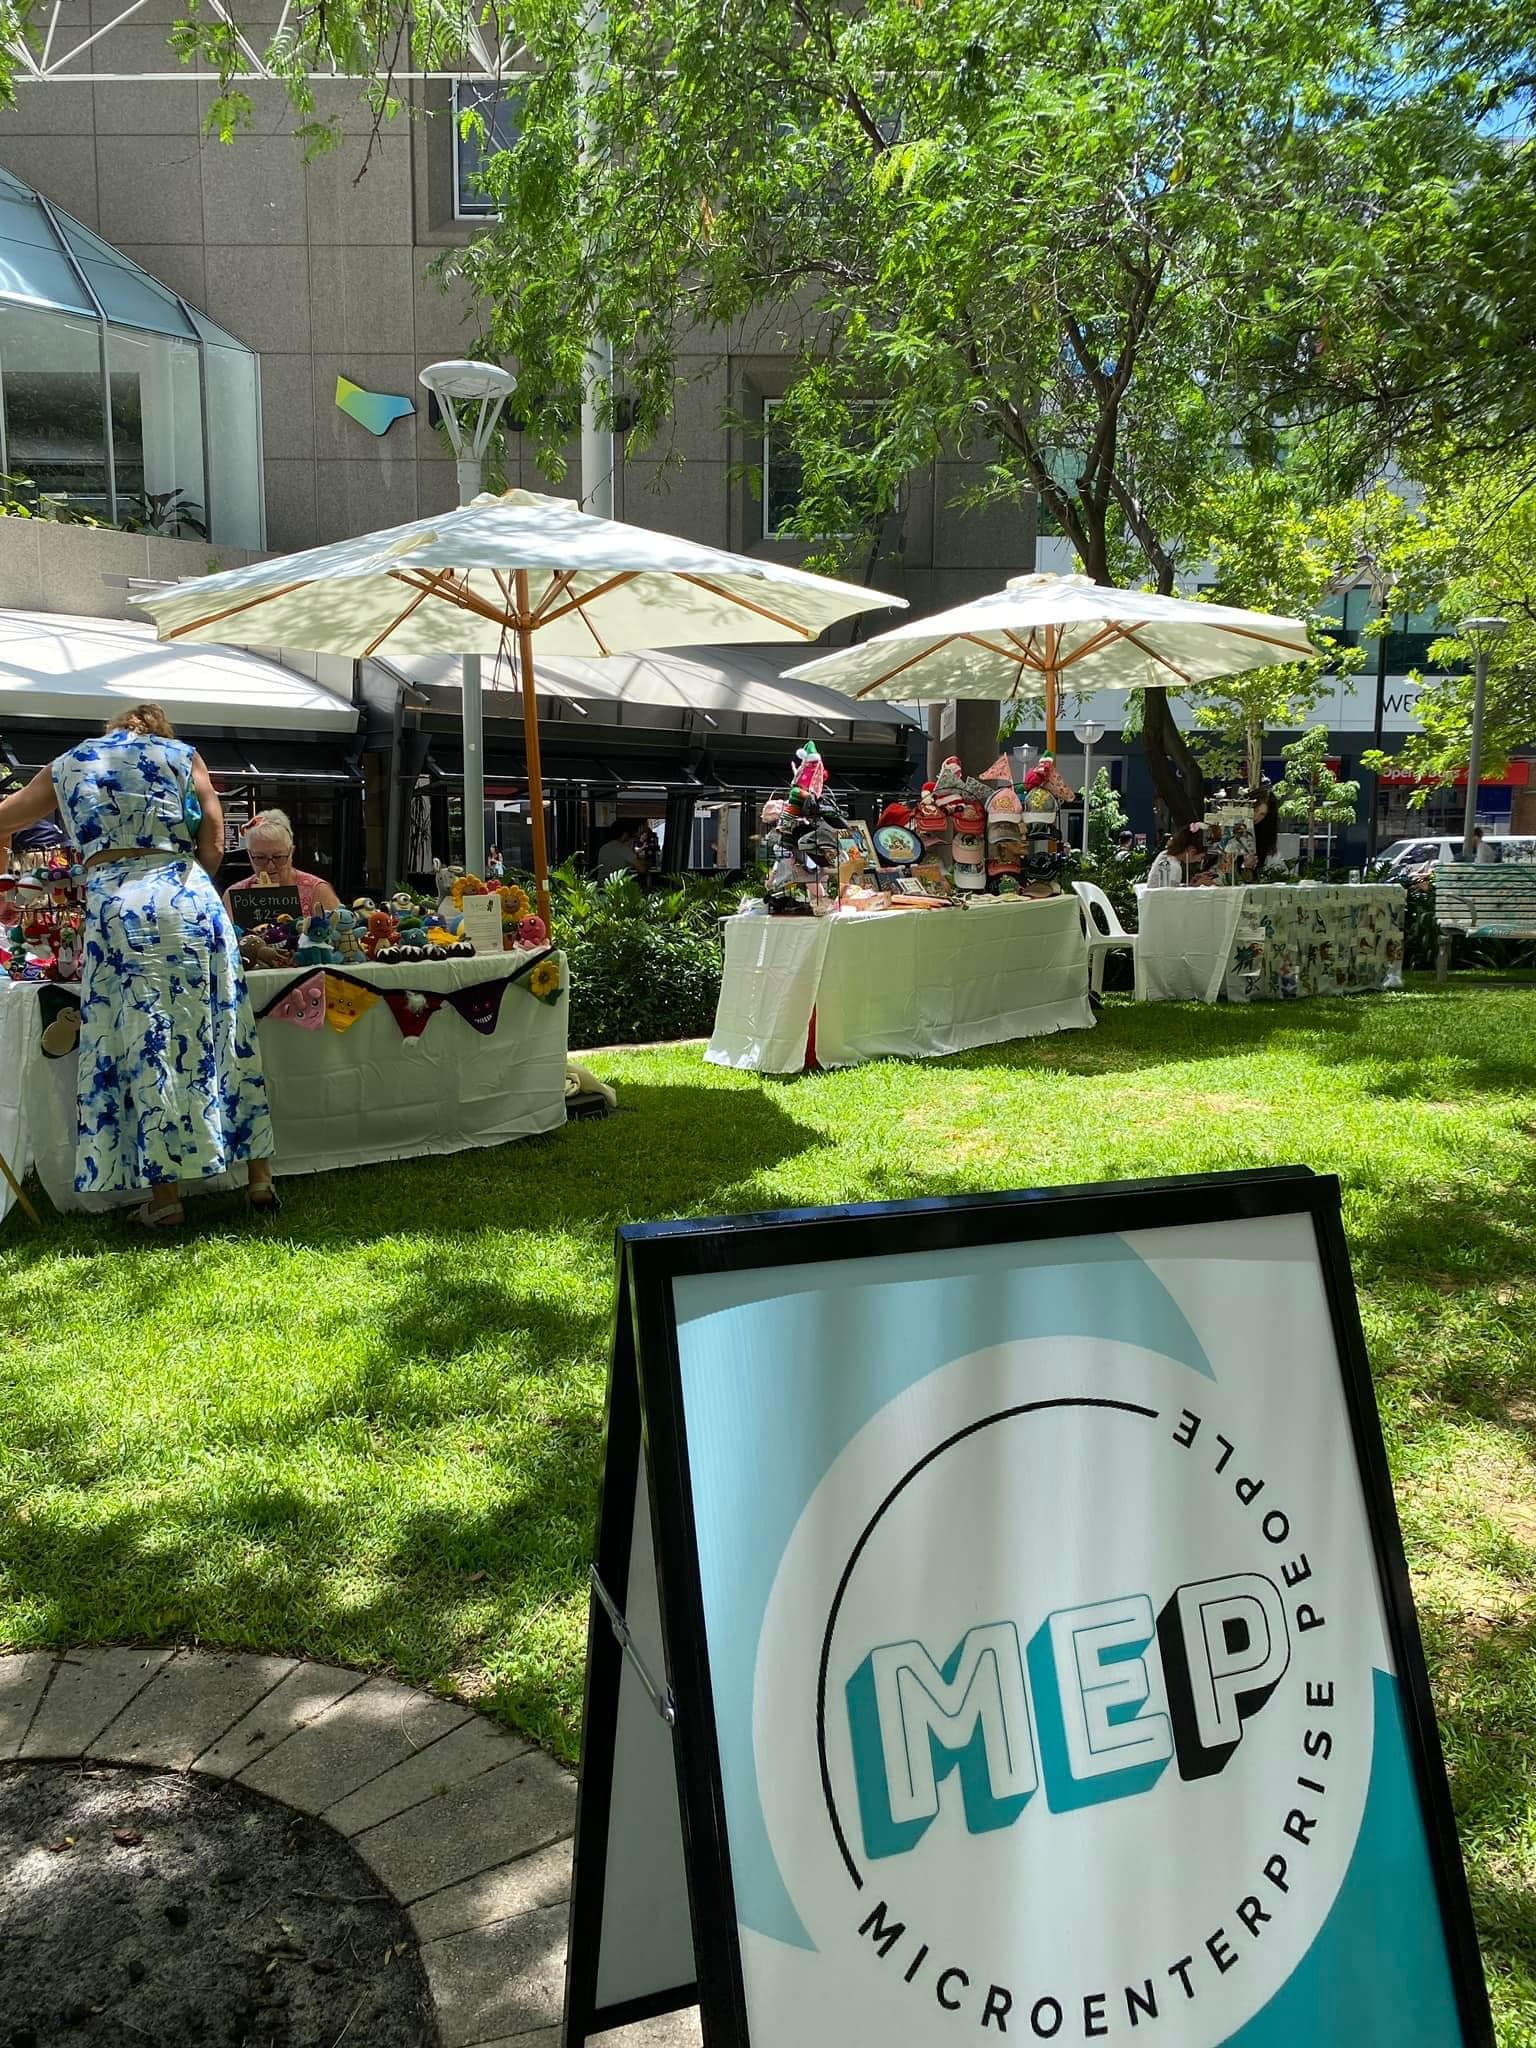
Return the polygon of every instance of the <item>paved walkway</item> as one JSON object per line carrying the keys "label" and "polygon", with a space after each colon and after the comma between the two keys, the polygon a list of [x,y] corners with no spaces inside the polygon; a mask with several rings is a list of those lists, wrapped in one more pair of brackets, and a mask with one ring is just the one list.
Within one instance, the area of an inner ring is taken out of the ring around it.
{"label": "paved walkway", "polygon": [[[410,1912],[437,2007],[443,2048],[559,2048],[576,1780],[537,1748],[464,1707],[383,1678],[289,1658],[183,1650],[91,1649],[0,1655],[0,1760],[75,1759],[149,1765],[235,1781],[334,1826]],[[605,2036],[606,2048],[694,2048],[700,2039],[696,2012]]]}

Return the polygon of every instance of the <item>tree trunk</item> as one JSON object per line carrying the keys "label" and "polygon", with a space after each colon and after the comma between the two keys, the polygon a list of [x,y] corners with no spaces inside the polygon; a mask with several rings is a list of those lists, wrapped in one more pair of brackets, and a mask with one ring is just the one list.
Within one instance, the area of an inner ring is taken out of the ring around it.
{"label": "tree trunk", "polygon": [[1175,723],[1166,690],[1152,687],[1144,692],[1143,744],[1154,788],[1174,827],[1190,824],[1204,816],[1205,777]]}

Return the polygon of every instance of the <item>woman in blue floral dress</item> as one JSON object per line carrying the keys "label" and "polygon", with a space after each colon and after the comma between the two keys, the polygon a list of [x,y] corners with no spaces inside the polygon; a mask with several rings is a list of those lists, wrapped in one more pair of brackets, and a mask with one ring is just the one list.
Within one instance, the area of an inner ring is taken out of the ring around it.
{"label": "woman in blue floral dress", "polygon": [[79,1108],[75,1185],[79,1193],[150,1190],[135,1218],[153,1228],[182,1223],[181,1184],[207,1180],[246,1162],[252,1208],[276,1211],[271,1175],[272,1127],[235,933],[212,882],[223,848],[222,811],[204,762],[192,747],[177,739],[159,706],[142,705],[126,712],[103,736],[69,750],[0,807],[0,834],[58,809],[85,865],[86,907],[79,1057]]}

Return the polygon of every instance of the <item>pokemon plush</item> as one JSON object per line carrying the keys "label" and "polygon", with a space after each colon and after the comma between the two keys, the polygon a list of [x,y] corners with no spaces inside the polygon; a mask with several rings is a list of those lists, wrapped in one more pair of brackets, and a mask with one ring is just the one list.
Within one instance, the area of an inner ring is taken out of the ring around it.
{"label": "pokemon plush", "polygon": [[313,967],[342,964],[342,955],[330,942],[330,927],[328,918],[322,914],[314,914],[303,921],[297,945],[296,958],[300,966]]}

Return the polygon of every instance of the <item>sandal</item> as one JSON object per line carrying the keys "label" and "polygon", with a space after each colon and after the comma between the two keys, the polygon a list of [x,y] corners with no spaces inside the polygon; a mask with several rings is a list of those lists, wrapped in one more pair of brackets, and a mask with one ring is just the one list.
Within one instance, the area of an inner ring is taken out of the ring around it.
{"label": "sandal", "polygon": [[149,1230],[166,1230],[181,1227],[185,1222],[185,1212],[180,1200],[174,1203],[157,1205],[151,1201],[145,1203],[131,1213],[130,1220],[136,1226]]}
{"label": "sandal", "polygon": [[274,1184],[270,1182],[261,1187],[247,1189],[247,1206],[253,1213],[273,1219],[282,1212],[282,1201]]}

